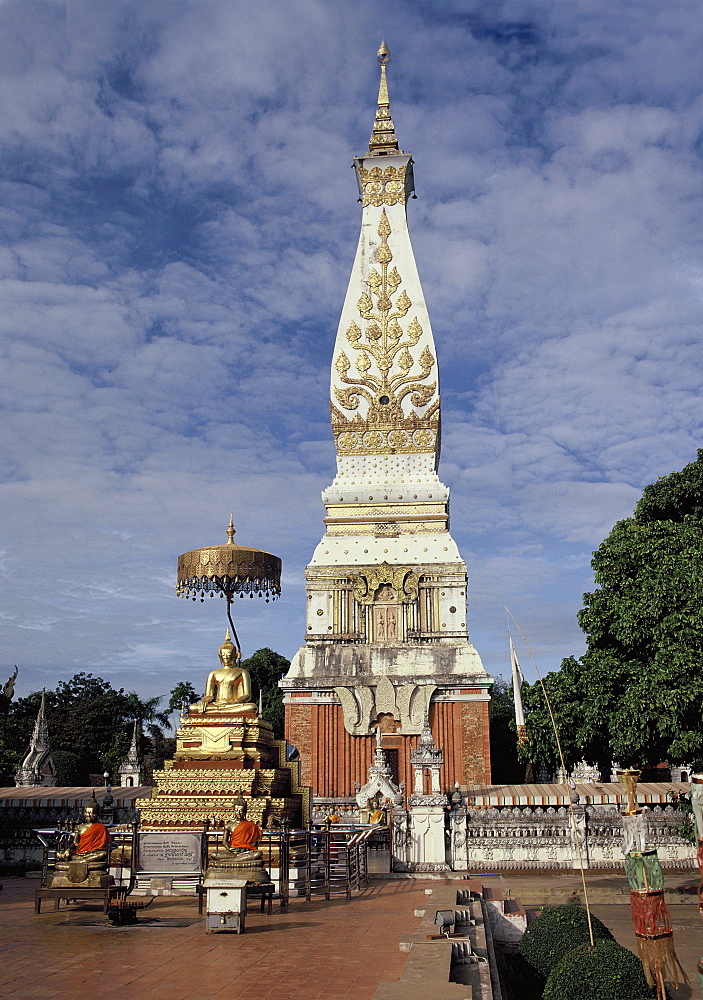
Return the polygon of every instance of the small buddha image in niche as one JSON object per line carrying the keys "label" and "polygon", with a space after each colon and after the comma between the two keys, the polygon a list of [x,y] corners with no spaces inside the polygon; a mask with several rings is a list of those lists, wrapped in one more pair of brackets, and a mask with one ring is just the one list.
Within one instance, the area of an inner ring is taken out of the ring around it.
{"label": "small buddha image in niche", "polygon": [[373,729],[379,729],[382,734],[395,734],[400,728],[400,722],[394,718],[393,714],[387,713],[383,713],[378,716]]}
{"label": "small buddha image in niche", "polygon": [[390,585],[384,584],[378,588],[374,599],[373,612],[374,634],[375,641],[392,641],[398,639],[398,607],[396,593]]}

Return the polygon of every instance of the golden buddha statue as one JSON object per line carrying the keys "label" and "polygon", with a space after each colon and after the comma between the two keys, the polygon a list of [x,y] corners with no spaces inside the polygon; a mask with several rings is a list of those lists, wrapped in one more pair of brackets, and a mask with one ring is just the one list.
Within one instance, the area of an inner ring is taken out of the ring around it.
{"label": "golden buddha statue", "polygon": [[51,881],[52,887],[66,885],[80,885],[91,888],[103,888],[112,882],[108,874],[109,864],[109,833],[107,827],[98,820],[99,806],[94,794],[84,808],[84,822],[76,827],[71,845],[66,849],[57,853],[55,866]]}
{"label": "golden buddha statue", "polygon": [[263,835],[259,825],[246,819],[247,806],[243,796],[238,796],[230,818],[224,824],[222,849],[233,855],[239,860],[262,859],[261,852],[257,850],[257,846]]}
{"label": "golden buddha statue", "polygon": [[235,800],[231,816],[224,824],[222,843],[215,856],[210,863],[209,870],[225,870],[233,877],[245,880],[251,883],[270,882],[270,877],[263,864],[263,856],[257,846],[263,835],[259,825],[246,819],[247,805],[246,800],[239,794]]}
{"label": "golden buddha statue", "polygon": [[251,680],[248,671],[239,665],[241,655],[232,642],[228,628],[224,641],[219,650],[220,667],[212,670],[207,679],[206,690],[202,699],[190,707],[196,712],[226,714],[230,715],[257,714],[257,707],[251,700]]}

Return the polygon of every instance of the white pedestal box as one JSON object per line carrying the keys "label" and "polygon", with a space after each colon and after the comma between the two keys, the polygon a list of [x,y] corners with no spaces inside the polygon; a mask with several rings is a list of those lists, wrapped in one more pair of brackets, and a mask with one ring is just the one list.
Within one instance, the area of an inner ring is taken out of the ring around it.
{"label": "white pedestal box", "polygon": [[244,932],[245,928],[246,894],[246,880],[225,879],[220,876],[206,876],[204,883],[206,891],[206,932],[233,931],[240,934]]}

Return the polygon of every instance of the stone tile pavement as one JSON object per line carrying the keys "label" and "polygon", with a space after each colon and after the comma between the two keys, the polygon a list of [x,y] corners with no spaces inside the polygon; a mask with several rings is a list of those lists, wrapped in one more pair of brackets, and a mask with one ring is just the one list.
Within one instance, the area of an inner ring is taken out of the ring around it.
{"label": "stone tile pavement", "polygon": [[398,981],[407,956],[399,950],[400,938],[420,925],[412,911],[424,902],[424,882],[411,880],[375,882],[349,900],[292,900],[287,913],[275,907],[271,916],[259,912],[257,903],[248,911],[246,934],[206,934],[194,899],[159,897],[141,916],[138,926],[114,928],[98,908],[63,907],[56,913],[50,905],[37,916],[33,911],[34,880],[5,878],[0,898],[0,996],[13,1000],[126,1000],[318,1000],[371,1000],[379,982]]}
{"label": "stone tile pavement", "polygon": [[[0,997],[16,1000],[215,1000],[372,1000],[378,984],[398,982],[408,956],[399,949],[400,938],[419,932],[420,922],[413,911],[427,908],[425,889],[437,887],[438,881],[407,879],[373,880],[368,889],[349,900],[293,900],[287,913],[275,907],[271,916],[259,912],[256,903],[248,914],[246,934],[205,934],[195,899],[159,897],[133,927],[113,927],[98,909],[48,908],[36,917],[32,909],[36,880],[6,878],[0,897]],[[671,993],[673,1000],[693,1000],[701,995],[696,979],[696,962],[703,953],[703,921],[698,914],[695,890],[699,877],[694,871],[667,873],[667,901],[670,905],[677,952],[692,982]],[[560,903],[581,895],[581,876],[572,872],[511,872],[477,878],[531,905]],[[618,942],[636,952],[624,872],[587,872],[593,911],[613,932]]]}

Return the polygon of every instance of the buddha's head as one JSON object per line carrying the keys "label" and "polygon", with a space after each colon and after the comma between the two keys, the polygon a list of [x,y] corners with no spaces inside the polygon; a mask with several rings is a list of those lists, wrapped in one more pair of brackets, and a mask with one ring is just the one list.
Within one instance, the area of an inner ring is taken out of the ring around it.
{"label": "buddha's head", "polygon": [[245,820],[247,811],[247,803],[241,793],[238,793],[237,797],[234,801],[233,806],[233,817],[238,821]]}
{"label": "buddha's head", "polygon": [[226,633],[225,639],[219,650],[219,659],[223,666],[228,667],[232,667],[236,665],[240,658],[240,654],[231,640],[229,630],[229,628]]}
{"label": "buddha's head", "polygon": [[92,823],[96,822],[98,820],[99,812],[99,807],[94,795],[86,805],[84,809],[84,817],[87,822]]}

